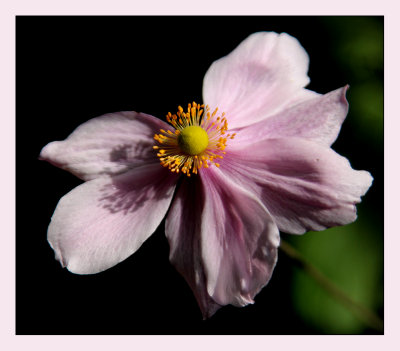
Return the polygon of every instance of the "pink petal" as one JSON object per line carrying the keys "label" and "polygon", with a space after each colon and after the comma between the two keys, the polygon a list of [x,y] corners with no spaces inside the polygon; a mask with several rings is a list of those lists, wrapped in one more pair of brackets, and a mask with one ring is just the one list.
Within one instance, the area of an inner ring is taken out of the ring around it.
{"label": "pink petal", "polygon": [[253,298],[269,280],[276,262],[279,239],[278,230],[264,206],[251,194],[227,179],[223,179],[221,172],[216,169],[202,170],[201,178],[203,186],[190,196],[191,185],[187,185],[186,190],[180,190],[177,195],[172,206],[166,222],[166,233],[171,246],[170,259],[175,266],[184,276],[194,291],[205,316],[210,316],[219,305],[232,304],[238,306],[243,306],[253,302]]}
{"label": "pink petal", "polygon": [[157,161],[156,154],[152,148],[154,141],[153,137],[161,128],[168,129],[168,124],[152,116],[131,111],[108,114],[92,119],[78,127],[66,140],[53,142],[44,147],[40,154],[40,158],[68,171],[85,180],[90,180],[102,176],[119,174],[138,166]]}
{"label": "pink petal", "polygon": [[101,177],[84,183],[73,190],[61,199],[53,215],[48,231],[48,241],[55,251],[57,259],[72,272],[82,274],[96,273],[108,269],[133,254],[150,235],[154,232],[166,213],[172,198],[177,176],[157,164],[149,164],[134,169],[124,174],[113,177]]}
{"label": "pink petal", "polygon": [[361,201],[360,197],[364,195],[372,183],[372,176],[367,171],[357,171],[352,169],[347,159],[339,155],[331,149],[309,141],[294,138],[265,140],[239,150],[235,150],[226,155],[220,166],[225,175],[251,190],[260,197],[272,216],[281,231],[296,234],[301,234],[308,230],[322,230],[328,227],[348,224],[356,219],[356,209],[355,204]]}
{"label": "pink petal", "polygon": [[204,103],[209,105],[213,109],[218,106],[220,112],[226,112],[230,128],[239,128],[262,120],[275,113],[292,100],[309,82],[307,74],[309,60],[306,52],[296,39],[284,33],[279,35],[272,32],[260,32],[251,35],[246,39],[230,54],[214,62],[206,73],[203,84],[203,97]]}
{"label": "pink petal", "polygon": [[184,178],[177,191],[166,220],[166,235],[169,241],[170,247],[170,260],[181,275],[182,274],[193,291],[202,312],[204,318],[209,318],[221,307],[208,295],[206,287],[206,280],[201,255],[200,236],[202,212],[204,201],[203,187],[199,177],[194,177],[190,178]]}
{"label": "pink petal", "polygon": [[323,145],[330,146],[336,139],[338,135],[342,124],[348,112],[348,104],[345,96],[348,86],[341,88],[324,95],[314,94],[311,98],[306,99],[283,110],[265,120],[252,125],[237,132],[237,136],[232,144],[233,147],[237,146],[242,147],[246,145],[254,143],[254,140],[262,140],[276,138],[298,137],[319,143]]}

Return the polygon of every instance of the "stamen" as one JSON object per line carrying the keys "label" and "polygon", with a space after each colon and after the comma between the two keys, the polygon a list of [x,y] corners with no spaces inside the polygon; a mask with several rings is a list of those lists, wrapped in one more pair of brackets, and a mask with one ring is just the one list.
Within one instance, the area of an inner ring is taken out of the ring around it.
{"label": "stamen", "polygon": [[161,129],[159,134],[155,134],[154,139],[160,144],[152,147],[156,150],[162,166],[167,167],[173,172],[177,173],[181,172],[190,177],[191,173],[197,174],[202,167],[207,168],[213,164],[218,168],[221,164],[213,161],[224,157],[228,139],[234,139],[236,133],[232,134],[224,135],[228,129],[228,124],[224,113],[217,117],[218,107],[211,113],[208,104],[204,110],[204,106],[194,102],[189,104],[186,113],[180,105],[176,114],[171,114],[169,111],[166,117],[167,121],[176,130],[167,130]]}

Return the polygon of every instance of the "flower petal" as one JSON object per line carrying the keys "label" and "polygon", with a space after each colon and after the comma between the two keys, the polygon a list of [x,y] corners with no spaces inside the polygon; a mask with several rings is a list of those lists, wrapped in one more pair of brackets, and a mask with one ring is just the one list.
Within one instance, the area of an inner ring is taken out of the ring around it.
{"label": "flower petal", "polygon": [[335,141],[338,135],[342,124],[348,112],[348,105],[345,94],[349,86],[346,86],[323,95],[315,94],[308,99],[306,99],[283,110],[263,121],[259,122],[241,130],[237,134],[233,147],[238,146],[242,147],[247,144],[253,144],[255,140],[260,140],[276,138],[296,137],[305,139],[329,146]]}
{"label": "flower petal", "polygon": [[94,118],[79,126],[66,140],[53,142],[44,147],[40,154],[40,158],[68,171],[85,180],[90,180],[101,176],[118,174],[147,163],[157,162],[156,154],[152,148],[154,142],[153,137],[161,128],[170,129],[166,123],[150,115],[132,111],[126,112],[113,113]]}
{"label": "flower petal", "polygon": [[48,231],[48,240],[55,252],[58,260],[72,272],[82,274],[96,273],[108,269],[133,254],[150,235],[154,232],[166,213],[171,201],[177,178],[173,173],[163,168],[159,164],[143,165],[119,176],[98,178],[84,183],[77,187],[66,195],[60,200],[54,213]]}
{"label": "flower petal", "polygon": [[252,300],[262,287],[266,285],[270,278],[277,259],[277,248],[279,244],[279,232],[269,213],[257,198],[234,183],[226,179],[220,171],[214,169],[202,178],[205,190],[205,202],[203,214],[201,238],[202,242],[202,253],[207,279],[207,288],[208,292],[216,302],[223,305],[228,303],[238,306],[243,306],[254,301]]}
{"label": "flower petal", "polygon": [[276,112],[291,101],[309,82],[307,74],[309,60],[306,52],[296,39],[284,33],[280,34],[269,32],[260,32],[251,35],[247,38],[230,54],[214,62],[205,75],[203,85],[203,97],[204,103],[209,105],[212,109],[216,107],[227,114],[230,129],[246,126],[264,119]]}
{"label": "flower petal", "polygon": [[210,318],[221,306],[211,299],[207,292],[205,275],[201,255],[201,245],[200,238],[202,213],[204,204],[204,196],[203,187],[199,177],[186,178],[185,176],[177,191],[166,220],[166,235],[170,245],[170,260],[180,274],[182,274],[193,291],[202,312],[204,318]]}
{"label": "flower petal", "polygon": [[251,194],[227,179],[223,179],[220,171],[216,169],[202,170],[201,179],[203,185],[196,193],[196,197],[188,195],[190,190],[178,192],[166,221],[166,233],[171,246],[170,259],[177,269],[183,274],[195,293],[205,316],[212,314],[208,308],[215,308],[215,304],[210,303],[209,296],[217,304],[217,308],[221,305],[232,304],[238,306],[243,306],[253,302],[253,298],[270,279],[277,257],[277,248],[279,244],[279,232],[271,217],[263,205]]}
{"label": "flower petal", "polygon": [[372,176],[367,171],[357,171],[352,169],[347,159],[339,155],[330,148],[305,140],[293,138],[264,140],[240,150],[234,150],[227,154],[221,167],[224,174],[255,193],[262,201],[272,215],[280,230],[295,234],[301,234],[308,230],[322,230],[332,226],[343,225],[353,222],[357,218],[355,204],[361,201],[360,197],[364,195],[372,183]]}

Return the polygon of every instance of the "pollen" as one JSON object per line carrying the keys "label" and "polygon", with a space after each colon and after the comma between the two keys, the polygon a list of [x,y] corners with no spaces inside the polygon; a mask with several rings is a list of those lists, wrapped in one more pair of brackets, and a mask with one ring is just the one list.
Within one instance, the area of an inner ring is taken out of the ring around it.
{"label": "pollen", "polygon": [[209,168],[212,164],[219,168],[224,157],[228,139],[234,139],[235,134],[226,134],[228,129],[228,123],[224,112],[219,116],[217,107],[211,114],[209,106],[200,105],[194,102],[190,104],[185,112],[180,105],[176,114],[168,113],[166,117],[167,121],[173,128],[166,130],[161,129],[160,133],[153,135],[158,144],[152,147],[157,152],[161,165],[168,168],[173,172],[177,173],[181,172],[189,176],[192,174],[197,174],[201,168]]}

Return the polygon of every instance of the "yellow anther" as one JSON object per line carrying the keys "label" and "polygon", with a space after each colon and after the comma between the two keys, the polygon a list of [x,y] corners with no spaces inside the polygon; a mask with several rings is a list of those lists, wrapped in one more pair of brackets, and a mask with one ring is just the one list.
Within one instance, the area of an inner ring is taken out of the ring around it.
{"label": "yellow anther", "polygon": [[202,167],[207,168],[213,164],[217,167],[220,167],[220,163],[214,162],[219,159],[223,159],[222,155],[226,154],[225,150],[228,139],[233,139],[235,134],[223,136],[228,129],[228,124],[224,113],[217,117],[218,107],[211,114],[209,105],[205,107],[195,102],[188,105],[186,112],[180,105],[176,114],[167,113],[166,119],[175,129],[174,131],[161,129],[159,134],[155,134],[154,139],[163,146],[161,150],[159,145],[152,146],[156,150],[162,166],[167,167],[173,172],[178,173],[182,172],[190,177],[192,173],[197,175]]}

